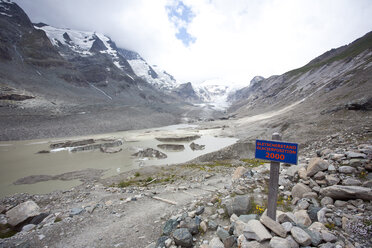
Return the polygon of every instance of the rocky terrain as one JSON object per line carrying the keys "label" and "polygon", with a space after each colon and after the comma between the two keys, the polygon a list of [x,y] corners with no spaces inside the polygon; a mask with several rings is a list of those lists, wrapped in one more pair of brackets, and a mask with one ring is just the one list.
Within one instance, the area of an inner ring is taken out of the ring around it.
{"label": "rocky terrain", "polygon": [[[219,161],[199,163],[192,162],[180,165],[161,167],[147,167],[106,179],[93,178],[80,186],[67,191],[40,195],[19,194],[1,200],[1,232],[0,247],[143,247],[370,247],[372,234],[371,216],[372,212],[372,191],[371,164],[372,148],[371,144],[351,143],[341,136],[328,136],[303,148],[298,166],[285,164],[281,164],[279,184],[278,208],[276,222],[267,217],[265,212],[267,201],[269,170],[269,164],[262,161],[251,159],[225,157]],[[361,135],[355,134],[356,139]]]}

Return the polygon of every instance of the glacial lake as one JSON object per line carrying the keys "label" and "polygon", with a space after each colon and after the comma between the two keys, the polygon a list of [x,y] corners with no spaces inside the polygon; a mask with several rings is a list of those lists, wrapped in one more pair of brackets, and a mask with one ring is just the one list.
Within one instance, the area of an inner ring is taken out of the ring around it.
{"label": "glacial lake", "polygon": [[[167,165],[180,163],[184,163],[201,155],[219,150],[235,143],[238,139],[221,137],[216,136],[221,129],[219,128],[214,129],[200,130],[194,125],[182,124],[150,129],[119,132],[86,136],[19,141],[8,141],[0,142],[0,197],[6,196],[17,193],[25,193],[38,194],[48,193],[57,190],[66,190],[82,183],[78,180],[52,180],[28,184],[15,185],[14,182],[21,178],[36,175],[57,175],[69,172],[78,171],[89,168],[94,169],[101,169],[105,170],[103,178],[112,176],[144,166],[159,165]],[[118,139],[123,140],[122,151],[117,153],[103,153],[99,149],[88,151],[73,152],[66,150],[40,154],[38,152],[44,150],[51,150],[50,145],[59,142],[83,140],[86,139]],[[145,148],[152,148],[160,151],[166,154],[168,158],[162,159],[154,159],[138,158],[131,155]],[[155,138],[160,137],[187,136],[188,135],[198,135],[201,137],[193,141],[179,142],[161,142]],[[186,148],[182,151],[172,151],[162,150],[156,146],[160,144],[182,144]],[[193,142],[200,145],[205,145],[205,150],[192,150],[189,145]]]}

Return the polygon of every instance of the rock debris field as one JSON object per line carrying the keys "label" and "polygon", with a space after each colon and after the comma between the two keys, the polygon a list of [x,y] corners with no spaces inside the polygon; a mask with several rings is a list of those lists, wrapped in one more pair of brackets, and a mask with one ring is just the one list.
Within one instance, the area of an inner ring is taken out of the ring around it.
{"label": "rock debris field", "polygon": [[258,248],[270,247],[274,248],[289,247],[355,248],[372,247],[372,163],[372,145],[360,144],[340,143],[337,137],[327,137],[327,141],[315,143],[304,149],[298,165],[282,164],[280,170],[278,204],[276,222],[267,216],[266,212],[269,172],[269,163],[253,159],[233,159],[203,163],[191,163],[162,167],[145,167],[138,170],[127,172],[112,178],[88,181],[77,187],[70,190],[42,195],[19,194],[2,199],[0,209],[1,232],[0,247],[168,247],[166,248],[186,247],[221,248],[225,247]]}

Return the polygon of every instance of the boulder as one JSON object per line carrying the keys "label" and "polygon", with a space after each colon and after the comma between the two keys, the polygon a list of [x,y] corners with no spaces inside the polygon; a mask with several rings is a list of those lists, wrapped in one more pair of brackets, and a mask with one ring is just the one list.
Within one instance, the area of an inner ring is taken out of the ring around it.
{"label": "boulder", "polygon": [[295,241],[291,235],[288,235],[286,238],[286,239],[289,243],[291,245],[287,247],[291,248],[299,248],[299,246],[297,242]]}
{"label": "boulder", "polygon": [[321,206],[325,206],[331,204],[335,203],[334,202],[334,201],[331,197],[327,197],[327,196],[323,198],[320,203],[321,203]]}
{"label": "boulder", "polygon": [[294,213],[295,217],[295,220],[296,224],[301,224],[299,225],[307,226],[307,227],[311,225],[311,223],[312,223],[310,218],[306,210],[300,210]]}
{"label": "boulder", "polygon": [[351,174],[356,172],[356,169],[354,167],[348,166],[343,166],[339,167],[338,171],[341,173],[347,174]]}
{"label": "boulder", "polygon": [[280,248],[289,247],[291,246],[288,240],[283,238],[277,237],[273,237],[270,241],[269,245],[270,245],[271,248]]}
{"label": "boulder", "polygon": [[326,174],[325,179],[328,185],[335,185],[339,183],[340,179],[335,175],[327,175]]}
{"label": "boulder", "polygon": [[250,210],[251,209],[250,198],[248,195],[240,195],[242,196],[237,196],[224,202],[223,205],[226,207],[228,215],[231,216],[232,214],[236,214],[238,216],[245,214],[247,214]]}
{"label": "boulder", "polygon": [[291,231],[292,236],[296,241],[298,243],[302,246],[307,246],[311,244],[311,238],[305,231],[300,228],[295,226],[295,227],[292,228]]}
{"label": "boulder", "polygon": [[303,199],[303,194],[306,193],[313,191],[309,188],[309,187],[302,183],[297,183],[292,189],[292,197],[295,198],[297,197],[301,199],[302,197]]}
{"label": "boulder", "polygon": [[262,215],[260,219],[261,223],[263,224],[269,229],[279,236],[280,236],[283,238],[285,238],[287,233],[283,226],[266,215]]}
{"label": "boulder", "polygon": [[272,238],[271,234],[268,232],[266,228],[262,225],[260,221],[256,220],[251,220],[245,225],[244,230],[243,232],[245,237],[249,240],[251,239],[256,240],[260,242]]}
{"label": "boulder", "polygon": [[307,180],[308,179],[307,174],[307,172],[305,168],[303,167],[301,167],[298,171],[299,177],[304,180]]}
{"label": "boulder", "polygon": [[367,157],[367,155],[363,153],[354,152],[348,151],[350,152],[346,152],[346,156],[349,158],[363,158],[363,159]]}
{"label": "boulder", "polygon": [[363,187],[359,186],[348,186],[334,185],[321,189],[320,192],[322,195],[330,197],[333,199],[342,200],[358,199],[367,200],[372,200],[372,189],[370,188]]}
{"label": "boulder", "polygon": [[312,176],[316,174],[317,172],[327,170],[329,165],[326,161],[322,159],[317,157],[318,158],[313,158],[311,159],[307,168],[307,176]]}
{"label": "boulder", "polygon": [[219,238],[223,241],[229,237],[230,236],[229,232],[222,228],[223,227],[218,227],[217,231],[216,233]]}
{"label": "boulder", "polygon": [[192,245],[193,239],[191,234],[187,228],[179,228],[181,229],[176,229],[173,233],[173,235],[172,235],[177,246],[178,245],[179,245],[183,247],[192,247]]}
{"label": "boulder", "polygon": [[20,204],[6,212],[6,215],[8,219],[8,224],[12,225],[10,226],[15,226],[19,224],[32,217],[36,216],[40,214],[40,208],[34,201],[30,200]]}

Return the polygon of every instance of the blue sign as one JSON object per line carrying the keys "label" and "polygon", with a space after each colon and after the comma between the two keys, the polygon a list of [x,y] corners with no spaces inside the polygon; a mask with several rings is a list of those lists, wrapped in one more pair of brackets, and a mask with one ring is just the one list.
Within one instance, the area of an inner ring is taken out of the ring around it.
{"label": "blue sign", "polygon": [[297,166],[298,158],[298,144],[294,143],[289,143],[277,141],[256,140],[255,157],[257,159],[262,159],[271,161],[280,162],[291,164],[296,164]]}

